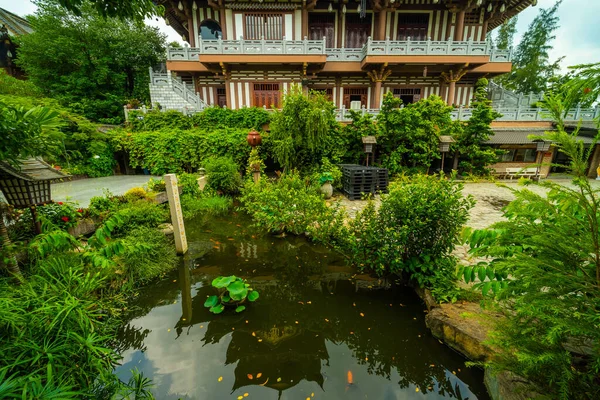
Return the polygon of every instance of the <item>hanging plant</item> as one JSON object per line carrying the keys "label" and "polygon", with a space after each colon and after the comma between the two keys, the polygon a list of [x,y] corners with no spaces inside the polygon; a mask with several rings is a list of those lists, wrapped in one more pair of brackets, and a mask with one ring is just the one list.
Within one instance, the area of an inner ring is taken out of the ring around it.
{"label": "hanging plant", "polygon": [[233,275],[225,277],[221,276],[216,278],[212,281],[212,286],[218,289],[220,293],[219,295],[213,295],[208,297],[204,304],[212,313],[219,314],[223,312],[226,307],[236,307],[235,311],[239,313],[245,310],[246,306],[242,304],[247,300],[253,302],[259,297],[259,293],[250,287],[250,285],[243,279]]}

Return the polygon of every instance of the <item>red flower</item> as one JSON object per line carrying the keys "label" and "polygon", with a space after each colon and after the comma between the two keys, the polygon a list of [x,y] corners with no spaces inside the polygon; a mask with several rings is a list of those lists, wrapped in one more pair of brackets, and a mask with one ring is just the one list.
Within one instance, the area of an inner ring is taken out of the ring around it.
{"label": "red flower", "polygon": [[65,216],[61,217],[61,220],[65,222],[68,222],[69,221],[69,217]]}
{"label": "red flower", "polygon": [[588,87],[584,89],[584,94],[589,94],[591,92],[591,88]]}
{"label": "red flower", "polygon": [[84,211],[82,210],[84,209],[80,208],[76,210],[78,211],[77,212],[81,213]]}
{"label": "red flower", "polygon": [[57,202],[58,205],[63,205],[63,202]]}

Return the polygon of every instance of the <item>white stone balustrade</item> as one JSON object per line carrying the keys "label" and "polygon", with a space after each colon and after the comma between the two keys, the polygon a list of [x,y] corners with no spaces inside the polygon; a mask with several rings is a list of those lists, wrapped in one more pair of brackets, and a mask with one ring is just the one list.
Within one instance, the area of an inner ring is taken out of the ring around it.
{"label": "white stone balustrade", "polygon": [[512,55],[512,50],[502,50],[493,48],[488,42],[482,41],[394,41],[390,40],[374,41],[369,38],[366,44],[361,48],[326,48],[326,39],[320,40],[245,40],[241,38],[237,40],[200,40],[199,47],[189,48],[168,48],[167,55],[168,60],[197,61],[201,55],[225,55],[229,54],[250,55],[319,55],[323,54],[327,56],[327,61],[335,62],[362,61],[366,56],[393,55],[405,55],[416,56],[420,55],[459,56],[490,56],[490,62],[510,62]]}

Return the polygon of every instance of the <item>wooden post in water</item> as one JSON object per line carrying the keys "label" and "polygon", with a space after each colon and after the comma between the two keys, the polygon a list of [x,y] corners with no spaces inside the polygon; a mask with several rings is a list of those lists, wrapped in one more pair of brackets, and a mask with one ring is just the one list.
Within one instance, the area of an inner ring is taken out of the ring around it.
{"label": "wooden post in water", "polygon": [[176,174],[166,174],[164,177],[172,224],[173,226],[176,250],[178,254],[183,254],[187,252],[188,248],[182,212],[179,197],[179,192],[177,182]]}

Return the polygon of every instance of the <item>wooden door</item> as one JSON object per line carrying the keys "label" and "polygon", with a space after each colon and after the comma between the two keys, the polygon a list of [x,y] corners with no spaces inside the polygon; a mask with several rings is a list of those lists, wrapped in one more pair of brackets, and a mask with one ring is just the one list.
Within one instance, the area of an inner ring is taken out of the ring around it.
{"label": "wooden door", "polygon": [[410,39],[412,41],[427,41],[427,36],[429,24],[429,14],[421,13],[398,13],[398,22],[397,39],[402,41]]}
{"label": "wooden door", "polygon": [[371,34],[371,14],[367,14],[364,18],[360,18],[359,14],[346,14],[345,44],[345,48],[360,48],[367,42],[368,38]]}
{"label": "wooden door", "polygon": [[326,48],[335,48],[335,15],[327,13],[309,13],[308,30],[308,40],[322,40],[324,36],[326,39]]}
{"label": "wooden door", "polygon": [[283,14],[277,13],[244,13],[244,38],[248,40],[259,40],[263,39],[268,40],[280,40],[283,38],[284,26],[284,18]]}
{"label": "wooden door", "polygon": [[343,96],[343,104],[346,109],[351,109],[351,102],[356,101],[361,101],[361,107],[367,107],[368,93],[368,88],[345,88]]}
{"label": "wooden door", "polygon": [[281,106],[280,101],[281,97],[280,86],[278,83],[258,83],[253,85],[253,106],[257,107],[261,107],[265,106],[268,108],[280,108]]}
{"label": "wooden door", "polygon": [[227,105],[226,89],[224,88],[217,88],[216,93],[217,91],[217,100],[216,104],[220,107],[226,107]]}

